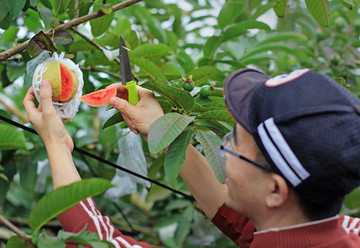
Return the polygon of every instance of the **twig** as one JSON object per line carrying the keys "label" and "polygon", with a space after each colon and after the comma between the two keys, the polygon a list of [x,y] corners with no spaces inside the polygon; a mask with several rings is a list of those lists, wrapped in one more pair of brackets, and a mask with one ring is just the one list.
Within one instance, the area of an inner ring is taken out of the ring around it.
{"label": "twig", "polygon": [[74,18],[78,18],[79,12],[78,6],[79,4],[79,0],[75,0],[75,4],[74,9],[75,7],[76,11],[74,14]]}
{"label": "twig", "polygon": [[[102,51],[106,50],[101,45],[96,42],[92,40],[88,37],[74,28],[71,28],[74,32],[80,36],[92,45],[98,49]],[[115,58],[114,61],[120,65],[120,60],[117,58]]]}
{"label": "twig", "polygon": [[[106,14],[101,10],[81,17],[73,19],[68,22],[58,26],[55,28],[47,31],[46,34],[50,35],[54,32],[61,30],[66,30],[79,25],[85,22],[104,16]],[[29,40],[28,40],[12,48],[1,53],[0,54],[0,61],[5,60],[10,57],[26,49],[27,46],[29,42]],[[123,2],[114,6],[113,5],[112,12],[115,12],[119,10],[130,6],[142,1],[143,0],[129,0],[124,2]]]}
{"label": "twig", "polygon": [[93,67],[84,67],[80,66],[80,69],[84,71],[100,72],[101,72],[105,73],[113,77],[121,80],[121,75],[114,73],[104,70]]}
{"label": "twig", "polygon": [[0,104],[4,105],[6,109],[7,109],[12,113],[15,115],[24,122],[28,122],[28,118],[22,113],[17,109],[9,105],[3,100],[0,97]]}
{"label": "twig", "polygon": [[9,221],[2,215],[0,215],[0,222],[2,222],[5,226],[16,234],[27,243],[33,245],[31,240],[28,238],[26,234],[19,229]]}

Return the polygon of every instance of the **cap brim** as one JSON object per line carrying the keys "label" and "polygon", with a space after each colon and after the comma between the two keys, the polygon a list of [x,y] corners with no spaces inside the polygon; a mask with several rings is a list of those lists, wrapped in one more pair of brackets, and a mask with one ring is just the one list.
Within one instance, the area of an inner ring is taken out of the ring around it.
{"label": "cap brim", "polygon": [[252,93],[256,86],[266,81],[271,77],[259,71],[254,69],[247,68],[245,69],[237,70],[228,77],[225,82],[224,91],[224,96],[227,107],[235,120],[243,126],[248,132],[252,133],[252,128],[249,121],[249,107]]}

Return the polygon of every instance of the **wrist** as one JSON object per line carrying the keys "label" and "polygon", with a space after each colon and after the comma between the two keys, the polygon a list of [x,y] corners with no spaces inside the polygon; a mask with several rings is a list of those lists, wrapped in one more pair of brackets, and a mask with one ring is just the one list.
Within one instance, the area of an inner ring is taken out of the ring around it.
{"label": "wrist", "polygon": [[44,144],[48,154],[71,154],[72,150],[70,148],[67,144],[64,144],[56,142],[44,142]]}

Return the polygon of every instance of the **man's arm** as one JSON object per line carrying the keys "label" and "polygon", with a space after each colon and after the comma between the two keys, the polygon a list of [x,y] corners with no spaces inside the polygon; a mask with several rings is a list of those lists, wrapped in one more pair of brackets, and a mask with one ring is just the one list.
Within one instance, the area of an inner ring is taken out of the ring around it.
{"label": "man's arm", "polygon": [[[57,114],[53,106],[51,98],[52,93],[51,86],[48,81],[44,80],[41,86],[40,94],[41,102],[41,107],[37,108],[34,103],[35,96],[32,88],[29,89],[24,99],[23,103],[30,121],[39,135],[42,139],[46,148],[52,172],[53,184],[54,189],[82,180],[73,162],[72,156],[73,142],[63,123]],[[105,239],[112,243],[116,248],[135,247],[141,247],[148,248],[152,246],[144,242],[138,242],[131,238],[124,235],[118,230],[113,225],[108,217],[101,214],[92,198],[88,198],[70,209],[59,215],[59,219],[65,231],[76,233],[80,231],[86,226],[88,231],[94,232],[98,234],[100,239]]]}
{"label": "man's arm", "polygon": [[186,160],[181,170],[180,169],[180,174],[187,186],[202,209],[208,217],[208,218],[212,219],[215,215],[219,208],[224,202],[224,198],[227,191],[226,185],[220,183],[216,177],[212,169],[203,155],[193,146],[189,145],[186,152]]}
{"label": "man's arm", "polygon": [[30,121],[39,135],[42,139],[46,148],[52,172],[53,184],[54,189],[82,180],[77,171],[72,159],[71,153],[73,148],[73,142],[62,121],[56,112],[52,104],[52,92],[50,83],[46,79],[42,83],[40,92],[41,106],[37,109],[34,103],[35,97],[33,88],[29,89],[24,99],[23,103]]}

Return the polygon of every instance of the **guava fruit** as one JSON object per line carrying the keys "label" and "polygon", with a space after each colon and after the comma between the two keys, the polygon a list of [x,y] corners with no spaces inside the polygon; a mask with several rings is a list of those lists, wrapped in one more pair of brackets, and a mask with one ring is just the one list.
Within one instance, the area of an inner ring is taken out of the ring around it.
{"label": "guava fruit", "polygon": [[76,74],[68,66],[63,63],[56,61],[43,65],[46,69],[43,75],[43,79],[47,79],[51,83],[53,96],[52,97],[52,102],[66,102],[71,100],[76,94],[79,83]]}
{"label": "guava fruit", "polygon": [[209,85],[205,85],[201,87],[200,92],[200,97],[205,98],[209,97],[212,93],[211,87]]}
{"label": "guava fruit", "polygon": [[116,96],[117,90],[117,88],[115,87],[110,87],[105,89],[96,91],[95,92],[89,93],[80,97],[80,100],[86,104],[93,107],[98,107],[105,106],[109,101],[112,97]]}

